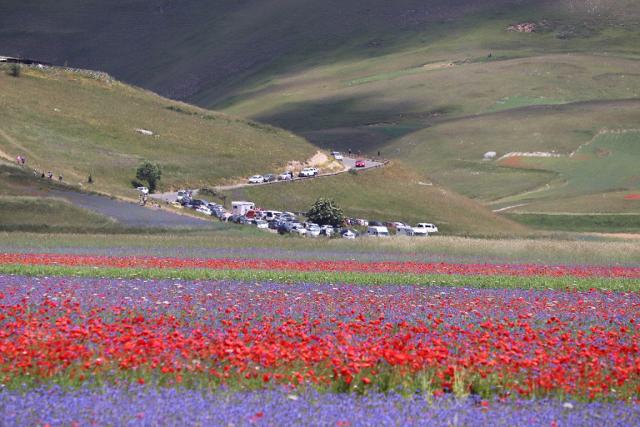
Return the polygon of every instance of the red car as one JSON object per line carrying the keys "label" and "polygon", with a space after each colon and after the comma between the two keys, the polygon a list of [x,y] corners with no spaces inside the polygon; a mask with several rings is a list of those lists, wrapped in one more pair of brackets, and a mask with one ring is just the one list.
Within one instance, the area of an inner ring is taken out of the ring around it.
{"label": "red car", "polygon": [[365,166],[365,161],[363,160],[357,160],[355,163],[355,167],[360,168],[366,167]]}

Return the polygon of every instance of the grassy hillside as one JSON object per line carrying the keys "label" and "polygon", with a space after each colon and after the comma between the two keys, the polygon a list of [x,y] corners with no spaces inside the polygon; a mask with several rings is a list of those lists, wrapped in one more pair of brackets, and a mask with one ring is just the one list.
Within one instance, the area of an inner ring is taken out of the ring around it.
{"label": "grassy hillside", "polygon": [[[365,5],[357,1],[264,0],[205,2],[201,0],[113,0],[66,0],[44,5],[34,0],[9,0],[0,5],[0,34],[6,54],[34,57],[51,62],[105,70],[125,80],[170,96],[288,129],[309,139],[316,147],[358,151],[393,159],[405,169],[391,173],[386,179],[338,177],[333,193],[344,185],[354,185],[347,198],[355,213],[406,215],[418,210],[408,195],[401,203],[394,192],[412,181],[428,182],[478,200],[490,209],[535,213],[637,213],[639,201],[627,197],[640,192],[634,165],[639,155],[636,135],[640,108],[640,11],[635,0],[489,0],[371,0]],[[232,151],[224,154],[239,162],[207,160],[186,171],[173,163],[166,165],[178,182],[200,179],[200,169],[208,171],[203,181],[217,181],[238,171],[263,171],[262,166],[282,157],[282,151],[261,150],[251,159]],[[201,123],[202,111],[193,115],[157,108],[159,123],[139,124],[138,111],[127,111],[126,128],[150,127],[178,142],[177,123]],[[497,161],[481,161],[486,151],[495,151],[501,156],[508,153],[542,151],[562,156],[542,159],[514,156]],[[325,184],[298,183],[298,192],[287,197],[307,204]],[[284,197],[270,188],[250,190],[248,196],[274,202]],[[302,157],[314,149],[301,143],[280,146],[291,157]],[[359,194],[384,198],[383,209]],[[139,148],[136,157],[160,152],[157,146],[151,150]],[[535,30],[531,33],[511,30],[519,23]],[[127,182],[121,171],[110,190]],[[100,129],[102,146],[112,129]],[[18,129],[21,134],[34,135],[36,130]],[[168,149],[161,157],[176,157]],[[524,221],[536,225],[545,221]]]}
{"label": "grassy hillside", "polygon": [[402,221],[414,224],[418,222],[436,222],[443,233],[509,235],[526,233],[526,228],[492,213],[478,204],[453,192],[427,182],[422,182],[420,175],[415,174],[400,164],[393,164],[387,167],[366,172],[350,173],[332,177],[292,182],[284,184],[245,188],[228,192],[235,199],[247,199],[267,208],[287,210],[306,211],[318,197],[333,198],[348,216],[384,221]]}
{"label": "grassy hillside", "polygon": [[[637,162],[640,157],[640,134],[634,130],[640,118],[640,100],[636,101],[591,103],[507,111],[448,121],[409,135],[396,141],[386,149],[405,159],[418,170],[464,194],[491,203],[493,208],[532,203],[533,212],[545,211],[555,203],[566,204],[568,199],[582,196],[615,192],[615,199],[623,200],[628,194],[640,191],[640,183],[637,178]],[[509,153],[526,152],[543,152],[558,156],[548,158],[515,156],[494,161],[483,161],[483,154],[494,150],[499,158]],[[581,210],[575,205],[567,211],[587,213],[592,212],[589,199],[585,199]],[[614,212],[638,209],[637,201],[618,205]],[[534,204],[545,201],[550,202],[544,205]]]}
{"label": "grassy hillside", "polygon": [[[90,189],[123,195],[136,195],[130,184],[138,164],[144,160],[156,161],[164,172],[159,186],[166,189],[186,185],[211,185],[234,177],[245,176],[284,165],[291,160],[304,160],[315,152],[314,146],[290,133],[272,127],[175,102],[113,80],[106,76],[53,69],[23,68],[21,77],[15,78],[0,70],[0,153],[10,160],[19,155],[27,156],[28,167],[63,175],[65,182],[86,184],[88,175],[92,174],[94,182]],[[155,135],[144,135],[135,129],[151,130]]]}

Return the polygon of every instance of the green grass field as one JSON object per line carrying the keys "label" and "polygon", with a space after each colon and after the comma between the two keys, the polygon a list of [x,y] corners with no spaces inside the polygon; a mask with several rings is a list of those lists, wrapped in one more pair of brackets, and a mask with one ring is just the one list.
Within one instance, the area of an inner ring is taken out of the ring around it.
{"label": "green grass field", "polygon": [[574,214],[570,215],[556,214],[515,213],[506,215],[515,221],[534,228],[548,230],[556,230],[580,232],[600,232],[605,231],[637,233],[640,232],[640,214],[609,214],[587,215]]}
{"label": "green grass field", "polygon": [[431,236],[427,239],[410,239],[395,237],[381,240],[364,238],[355,240],[329,239],[287,238],[245,227],[233,227],[220,231],[191,231],[139,234],[62,233],[0,232],[0,251],[66,252],[82,247],[82,253],[95,254],[114,254],[159,255],[185,257],[229,257],[307,259],[342,259],[375,260],[390,259],[427,261],[442,259],[457,262],[510,262],[547,264],[636,265],[640,255],[640,247],[637,240],[615,239],[599,235],[549,234],[545,237],[516,239],[470,238],[443,236]]}

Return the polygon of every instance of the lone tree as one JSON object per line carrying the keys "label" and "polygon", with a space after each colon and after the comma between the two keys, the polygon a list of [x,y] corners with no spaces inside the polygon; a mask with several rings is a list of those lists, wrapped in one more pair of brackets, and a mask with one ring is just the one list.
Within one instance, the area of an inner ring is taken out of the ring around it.
{"label": "lone tree", "polygon": [[156,188],[158,182],[161,178],[162,173],[159,165],[146,161],[137,168],[136,174],[136,178],[142,181],[146,181],[150,192],[154,192]]}
{"label": "lone tree", "polygon": [[7,73],[11,76],[14,77],[20,77],[21,73],[21,68],[20,64],[16,63],[11,63],[9,66]]}
{"label": "lone tree", "polygon": [[307,213],[307,218],[311,221],[320,225],[330,225],[337,227],[343,223],[344,217],[342,210],[331,199],[319,198]]}

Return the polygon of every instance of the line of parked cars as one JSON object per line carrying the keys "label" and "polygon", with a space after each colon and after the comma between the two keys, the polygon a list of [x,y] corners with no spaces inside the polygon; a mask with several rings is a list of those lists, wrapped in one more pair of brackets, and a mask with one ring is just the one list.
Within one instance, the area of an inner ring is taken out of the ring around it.
{"label": "line of parked cars", "polygon": [[214,216],[223,221],[255,226],[259,229],[269,229],[281,234],[292,234],[315,237],[322,236],[339,236],[346,239],[354,239],[361,235],[380,237],[387,237],[391,235],[390,229],[394,231],[397,236],[427,236],[438,231],[437,226],[431,223],[419,223],[414,227],[401,222],[382,222],[356,218],[346,218],[343,227],[334,227],[327,225],[322,226],[308,221],[301,221],[297,215],[291,212],[283,212],[272,210],[257,209],[253,203],[244,201],[232,202],[232,212],[228,212],[222,205],[201,199],[194,199],[191,190],[180,190],[178,194],[176,203],[185,208],[189,208],[205,215]]}
{"label": "line of parked cars", "polygon": [[[272,174],[256,175],[250,177],[247,181],[251,184],[257,184],[278,181],[286,181],[293,180],[295,174],[291,171],[286,171],[276,176],[277,175]],[[318,168],[312,167],[308,167],[303,169],[298,173],[298,177],[313,177],[319,175],[320,171]]]}

